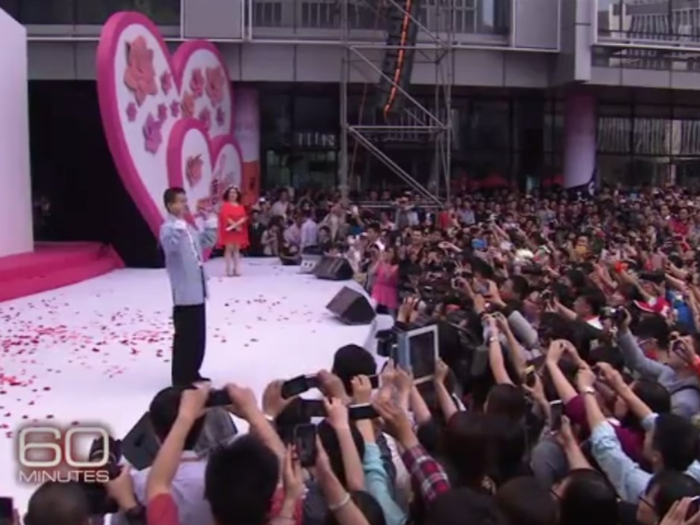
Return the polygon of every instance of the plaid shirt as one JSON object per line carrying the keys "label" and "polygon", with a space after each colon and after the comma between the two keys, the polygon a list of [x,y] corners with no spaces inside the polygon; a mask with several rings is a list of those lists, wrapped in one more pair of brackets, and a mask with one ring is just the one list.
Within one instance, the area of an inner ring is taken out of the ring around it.
{"label": "plaid shirt", "polygon": [[401,456],[403,462],[413,481],[420,491],[425,503],[431,503],[441,494],[450,490],[451,488],[447,475],[440,464],[431,457],[421,445],[417,445],[405,451]]}

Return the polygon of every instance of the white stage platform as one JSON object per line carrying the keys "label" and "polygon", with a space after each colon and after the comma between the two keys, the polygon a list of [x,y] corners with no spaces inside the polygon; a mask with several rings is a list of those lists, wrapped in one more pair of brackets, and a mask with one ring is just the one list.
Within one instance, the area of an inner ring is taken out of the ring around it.
{"label": "white stage platform", "polygon": [[[171,295],[165,271],[124,269],[74,286],[0,304],[0,464],[6,467],[15,466],[15,432],[24,422],[52,420],[65,426],[79,421],[109,423],[116,436],[123,436],[145,412],[153,395],[170,383]],[[222,260],[208,262],[211,297],[207,305],[208,327],[207,355],[201,372],[219,386],[231,381],[249,386],[260,396],[268,381],[331,368],[333,352],[342,345],[353,343],[371,348],[376,326],[343,326],[324,307],[345,284],[355,287],[355,283],[323,281],[299,273],[299,267],[283,267],[269,260],[246,260],[242,277],[225,279]],[[11,495],[22,510],[33,488],[17,485],[14,467],[0,469],[0,495]],[[379,318],[383,329],[391,326],[389,319]]]}

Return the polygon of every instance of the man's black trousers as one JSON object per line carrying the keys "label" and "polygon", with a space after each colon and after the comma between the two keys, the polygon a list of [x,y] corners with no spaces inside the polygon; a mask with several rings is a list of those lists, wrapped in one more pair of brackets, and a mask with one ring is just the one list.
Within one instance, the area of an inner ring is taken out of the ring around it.
{"label": "man's black trousers", "polygon": [[174,306],[173,312],[174,332],[172,360],[172,379],[173,385],[185,385],[198,381],[200,377],[200,368],[204,359],[206,340],[206,321],[205,304],[200,305]]}

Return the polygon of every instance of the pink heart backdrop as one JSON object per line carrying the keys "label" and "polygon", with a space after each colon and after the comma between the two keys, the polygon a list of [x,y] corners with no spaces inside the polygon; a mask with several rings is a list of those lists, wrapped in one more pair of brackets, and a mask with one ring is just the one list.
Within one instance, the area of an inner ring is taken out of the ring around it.
{"label": "pink heart backdrop", "polygon": [[216,47],[211,43],[199,40],[185,42],[171,56],[156,26],[146,17],[138,13],[124,12],[113,15],[104,26],[97,52],[98,95],[105,134],[119,174],[141,213],[156,236],[167,213],[162,202],[162,194],[168,186],[182,186],[187,191],[194,222],[214,211],[227,185],[243,186],[244,191],[251,185],[243,179],[243,158],[234,134],[234,95],[227,69]]}

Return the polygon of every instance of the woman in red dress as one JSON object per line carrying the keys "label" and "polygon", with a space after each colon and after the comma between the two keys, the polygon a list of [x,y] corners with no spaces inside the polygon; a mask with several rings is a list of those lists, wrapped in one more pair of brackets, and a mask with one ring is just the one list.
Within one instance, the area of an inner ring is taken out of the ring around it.
{"label": "woman in red dress", "polygon": [[228,187],[223,194],[223,202],[219,214],[219,244],[223,246],[225,251],[224,255],[226,266],[226,272],[227,276],[236,276],[240,275],[239,269],[240,255],[240,250],[248,247],[248,237],[247,216],[245,208],[241,203],[241,194],[237,187]]}

